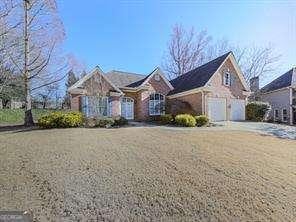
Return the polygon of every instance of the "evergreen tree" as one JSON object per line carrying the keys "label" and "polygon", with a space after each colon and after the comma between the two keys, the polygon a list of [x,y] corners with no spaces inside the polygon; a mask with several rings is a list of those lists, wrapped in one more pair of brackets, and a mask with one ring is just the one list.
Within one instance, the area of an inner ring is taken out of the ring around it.
{"label": "evergreen tree", "polygon": [[66,84],[65,84],[67,89],[78,81],[78,79],[75,75],[73,71],[74,70],[70,70],[68,73],[68,78]]}
{"label": "evergreen tree", "polygon": [[[66,83],[65,82],[66,90],[69,90],[68,89],[68,88],[75,84],[78,80],[78,79],[73,71],[74,70],[70,70],[68,73],[68,77]],[[64,99],[63,108],[70,108],[70,94],[66,91],[65,97]]]}

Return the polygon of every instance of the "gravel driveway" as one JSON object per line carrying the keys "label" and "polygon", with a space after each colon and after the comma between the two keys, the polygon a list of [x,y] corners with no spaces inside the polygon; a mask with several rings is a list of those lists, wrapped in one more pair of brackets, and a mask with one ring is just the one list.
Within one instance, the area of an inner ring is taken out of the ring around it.
{"label": "gravel driveway", "polygon": [[181,221],[295,221],[296,215],[296,142],[247,132],[232,131],[180,130],[171,130],[155,127],[134,127],[118,129],[65,129],[0,132],[0,210],[18,209],[23,210],[32,209],[36,221]]}

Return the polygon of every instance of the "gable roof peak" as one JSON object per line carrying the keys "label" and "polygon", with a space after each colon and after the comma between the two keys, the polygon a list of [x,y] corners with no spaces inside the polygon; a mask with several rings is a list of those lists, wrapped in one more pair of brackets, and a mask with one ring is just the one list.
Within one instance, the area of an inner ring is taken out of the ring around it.
{"label": "gable roof peak", "polygon": [[270,92],[276,90],[291,86],[294,80],[293,79],[296,74],[295,73],[295,68],[293,68],[278,77],[260,89],[261,92],[264,93]]}
{"label": "gable roof peak", "polygon": [[216,72],[232,52],[228,52],[206,63],[175,78],[170,81],[174,88],[169,94],[171,95],[174,94],[179,93],[190,90],[196,88],[203,87]]}

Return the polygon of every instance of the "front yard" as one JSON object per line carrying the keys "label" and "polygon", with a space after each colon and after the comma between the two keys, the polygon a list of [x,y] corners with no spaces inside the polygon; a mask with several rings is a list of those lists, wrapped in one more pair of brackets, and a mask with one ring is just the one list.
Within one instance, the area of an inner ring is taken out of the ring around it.
{"label": "front yard", "polygon": [[31,209],[37,221],[77,221],[81,219],[108,220],[124,220],[137,221],[141,220],[186,221],[198,220],[205,221],[296,221],[296,141],[260,135],[251,132],[198,130],[173,130],[168,128],[150,127],[135,128],[107,129],[88,129],[84,128],[23,131],[12,131],[0,132],[0,210]]}
{"label": "front yard", "polygon": [[[4,125],[8,125],[23,124],[24,122],[24,116],[25,112],[24,109],[0,109],[0,127]],[[43,115],[48,114],[56,110],[52,109],[32,109],[32,113],[34,120],[35,121],[36,121]]]}

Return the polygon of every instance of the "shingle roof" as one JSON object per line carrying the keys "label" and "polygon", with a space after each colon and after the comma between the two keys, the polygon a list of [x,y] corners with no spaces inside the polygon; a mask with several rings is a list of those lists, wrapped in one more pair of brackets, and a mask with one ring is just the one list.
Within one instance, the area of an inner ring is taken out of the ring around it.
{"label": "shingle roof", "polygon": [[146,76],[141,74],[132,73],[120,71],[115,70],[109,71],[111,72],[106,73],[106,77],[115,85],[120,88],[121,87],[126,87],[133,83],[137,82],[145,78],[146,78]]}
{"label": "shingle roof", "polygon": [[150,74],[151,76],[157,68],[155,68],[151,73],[142,79],[140,79],[140,80],[135,82],[128,85],[128,87],[136,87],[140,86],[143,82],[145,82],[146,79],[149,78]]}
{"label": "shingle roof", "polygon": [[264,93],[272,91],[283,88],[290,86],[291,86],[293,74],[293,70],[295,69],[292,69],[287,72],[279,77],[268,84],[260,89],[260,91]]}
{"label": "shingle roof", "polygon": [[229,52],[211,61],[192,70],[170,81],[174,88],[174,90],[170,91],[169,94],[170,95],[182,92],[196,88],[204,86],[225,60],[229,54],[233,52]]}

